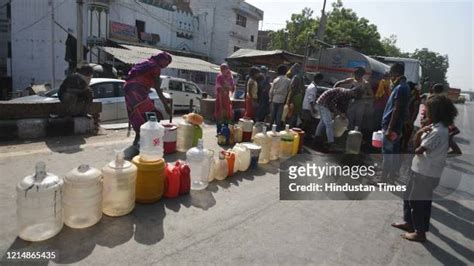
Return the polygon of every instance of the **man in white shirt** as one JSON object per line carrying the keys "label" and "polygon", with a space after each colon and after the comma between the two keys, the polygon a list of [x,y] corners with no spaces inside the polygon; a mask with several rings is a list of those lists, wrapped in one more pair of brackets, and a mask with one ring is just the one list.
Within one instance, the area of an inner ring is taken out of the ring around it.
{"label": "man in white shirt", "polygon": [[314,135],[316,121],[315,107],[316,101],[322,93],[321,89],[317,86],[323,81],[324,77],[321,73],[316,73],[311,84],[307,88],[303,99],[302,108],[302,113],[301,118],[303,122],[303,129],[306,133],[306,136],[311,137]]}
{"label": "man in white shirt", "polygon": [[277,125],[277,130],[282,130],[283,128],[281,121],[282,119],[283,110],[285,102],[288,92],[291,80],[285,76],[288,70],[287,66],[279,65],[277,73],[278,73],[278,77],[274,79],[269,93],[269,97],[271,105],[271,123]]}

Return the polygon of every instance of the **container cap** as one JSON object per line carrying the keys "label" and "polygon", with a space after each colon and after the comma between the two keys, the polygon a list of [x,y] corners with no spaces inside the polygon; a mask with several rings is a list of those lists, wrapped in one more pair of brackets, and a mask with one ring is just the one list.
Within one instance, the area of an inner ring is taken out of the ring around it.
{"label": "container cap", "polygon": [[164,159],[159,159],[155,161],[144,161],[140,159],[140,155],[136,155],[132,160],[133,164],[135,164],[137,168],[141,169],[139,170],[152,171],[156,171],[156,170],[160,171],[165,168],[165,164],[166,166]]}
{"label": "container cap", "polygon": [[129,168],[132,166],[131,162],[128,161],[124,159],[124,152],[123,150],[121,151],[117,151],[115,160],[111,161],[108,165],[110,168],[117,169],[124,169]]}
{"label": "container cap", "polygon": [[82,184],[90,183],[94,183],[98,182],[101,178],[101,171],[86,164],[81,164],[80,166],[73,169],[65,175],[65,182],[77,183]]}
{"label": "container cap", "polygon": [[47,190],[55,190],[58,186],[62,186],[63,182],[59,177],[51,173],[46,172],[46,167],[44,162],[38,162],[35,167],[35,173],[27,176],[17,185],[17,189],[23,191],[31,190],[33,187],[37,187],[32,191],[37,192]]}

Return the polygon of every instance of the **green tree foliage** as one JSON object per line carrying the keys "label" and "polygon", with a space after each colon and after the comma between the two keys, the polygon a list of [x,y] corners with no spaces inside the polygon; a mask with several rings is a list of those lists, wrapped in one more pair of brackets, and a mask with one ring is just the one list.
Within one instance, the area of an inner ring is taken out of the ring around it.
{"label": "green tree foliage", "polygon": [[345,8],[340,0],[332,4],[332,10],[328,15],[326,30],[324,41],[330,43],[336,44],[341,43],[350,45],[365,54],[370,55],[383,55],[385,54],[376,25],[372,24],[365,18],[361,18],[351,9]]}
{"label": "green tree foliage", "polygon": [[438,83],[442,83],[448,86],[447,77],[447,73],[449,66],[449,59],[447,55],[442,55],[436,52],[430,51],[427,47],[422,49],[416,49],[414,53],[411,54],[411,57],[420,60],[423,66],[423,78],[428,78],[430,84]]}

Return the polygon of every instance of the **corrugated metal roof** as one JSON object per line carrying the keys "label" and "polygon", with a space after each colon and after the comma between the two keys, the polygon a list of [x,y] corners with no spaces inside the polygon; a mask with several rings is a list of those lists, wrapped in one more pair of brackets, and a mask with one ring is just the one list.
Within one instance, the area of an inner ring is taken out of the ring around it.
{"label": "corrugated metal roof", "polygon": [[[134,64],[142,62],[145,60],[158,53],[162,50],[152,48],[121,44],[120,46],[124,47],[124,49],[120,48],[108,47],[101,47],[102,50],[110,54],[116,58],[124,63],[129,64]],[[203,72],[220,73],[220,68],[219,66],[203,60],[195,58],[174,55],[170,55],[172,56],[172,62],[167,68]]]}
{"label": "corrugated metal roof", "polygon": [[266,51],[250,49],[239,49],[227,58],[228,59],[246,58],[249,57],[269,56],[276,55],[287,55],[304,58],[303,57],[303,56],[295,54],[282,50],[278,50]]}

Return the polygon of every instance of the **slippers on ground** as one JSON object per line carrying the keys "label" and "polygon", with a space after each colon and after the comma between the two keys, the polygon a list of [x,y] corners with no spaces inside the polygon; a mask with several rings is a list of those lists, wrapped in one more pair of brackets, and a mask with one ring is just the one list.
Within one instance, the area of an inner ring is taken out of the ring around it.
{"label": "slippers on ground", "polygon": [[411,233],[414,232],[414,229],[409,225],[405,223],[392,223],[391,226],[398,229]]}
{"label": "slippers on ground", "polygon": [[418,234],[419,233],[414,232],[412,233],[405,233],[401,235],[401,237],[407,240],[411,241],[418,242],[422,243],[426,241],[426,236]]}

